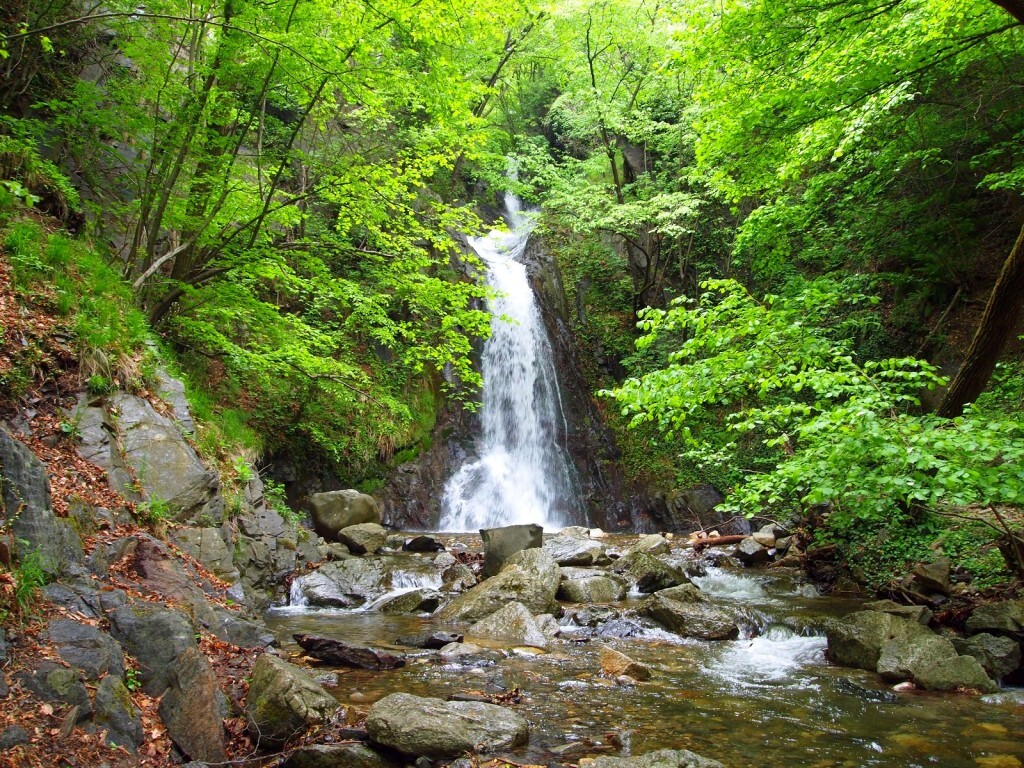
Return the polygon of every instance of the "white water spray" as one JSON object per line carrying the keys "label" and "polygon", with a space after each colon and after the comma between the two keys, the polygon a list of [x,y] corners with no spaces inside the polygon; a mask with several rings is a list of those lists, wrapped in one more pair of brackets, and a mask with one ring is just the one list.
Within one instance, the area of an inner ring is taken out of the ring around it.
{"label": "white water spray", "polygon": [[464,531],[515,524],[538,523],[547,530],[560,529],[572,521],[585,522],[585,512],[569,456],[560,442],[566,431],[552,351],[522,257],[533,223],[521,211],[518,199],[506,194],[511,231],[493,231],[484,238],[470,238],[470,244],[488,267],[487,281],[497,294],[489,303],[492,336],[486,342],[482,358],[484,384],[481,416],[483,431],[478,458],[463,465],[447,483],[442,502],[441,531]]}

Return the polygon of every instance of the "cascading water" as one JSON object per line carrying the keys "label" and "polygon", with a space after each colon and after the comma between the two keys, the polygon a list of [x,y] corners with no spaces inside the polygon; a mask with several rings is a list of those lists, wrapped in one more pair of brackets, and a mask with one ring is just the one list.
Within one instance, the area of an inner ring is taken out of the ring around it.
{"label": "cascading water", "polygon": [[478,458],[463,465],[447,483],[442,502],[441,530],[458,531],[535,522],[548,530],[561,528],[572,522],[585,522],[585,512],[574,471],[564,446],[559,443],[567,432],[552,351],[522,257],[533,225],[514,196],[506,195],[511,231],[493,231],[484,238],[470,238],[470,244],[487,266],[487,281],[496,294],[489,304],[492,334],[486,343],[482,358],[484,384],[481,416],[483,430]]}

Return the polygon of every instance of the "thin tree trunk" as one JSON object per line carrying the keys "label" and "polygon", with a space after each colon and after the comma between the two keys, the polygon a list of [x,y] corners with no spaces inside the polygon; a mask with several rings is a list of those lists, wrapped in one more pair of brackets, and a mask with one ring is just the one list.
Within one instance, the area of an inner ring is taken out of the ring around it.
{"label": "thin tree trunk", "polygon": [[1018,325],[1024,309],[1024,226],[1003,267],[990,296],[980,323],[964,361],[947,390],[936,412],[941,416],[951,418],[961,415],[966,404],[975,401],[985,388],[993,372],[1000,353]]}
{"label": "thin tree trunk", "polygon": [[991,0],[997,5],[1001,7],[1011,14],[1015,19],[1024,24],[1024,0]]}

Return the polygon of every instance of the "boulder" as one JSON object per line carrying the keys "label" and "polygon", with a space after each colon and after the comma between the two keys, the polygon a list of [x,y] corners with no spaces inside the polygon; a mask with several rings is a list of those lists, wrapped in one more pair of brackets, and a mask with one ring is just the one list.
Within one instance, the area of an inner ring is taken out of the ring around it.
{"label": "boulder", "polygon": [[375,703],[368,713],[366,727],[372,741],[407,755],[434,758],[456,757],[465,753],[488,752],[517,746],[526,742],[528,735],[528,722],[510,709],[482,702],[448,702],[434,698],[424,698],[402,693],[394,693]]}
{"label": "boulder", "polygon": [[928,625],[933,615],[932,611],[925,606],[913,605],[902,605],[890,600],[879,600],[863,604],[862,609],[867,610],[879,611],[900,617],[912,619],[925,626]]}
{"label": "boulder", "polygon": [[752,539],[767,549],[775,548],[777,542],[776,527],[774,524],[767,524],[757,531],[751,534]]}
{"label": "boulder", "polygon": [[735,621],[727,614],[717,609],[699,602],[686,602],[665,597],[660,594],[655,594],[643,602],[638,609],[639,613],[650,618],[667,629],[682,636],[706,640],[733,640],[739,636],[739,628]]}
{"label": "boulder", "polygon": [[309,725],[327,722],[339,708],[338,702],[305,671],[269,654],[264,654],[257,661],[250,676],[250,686],[245,709],[251,730],[262,746],[278,746],[294,735],[306,729]]}
{"label": "boulder", "polygon": [[628,591],[628,582],[621,576],[603,571],[578,568],[562,568],[562,580],[556,595],[558,600],[587,604],[616,602],[625,598]]}
{"label": "boulder", "polygon": [[309,498],[309,503],[315,530],[321,536],[329,540],[337,540],[337,534],[346,527],[366,523],[381,524],[381,509],[373,497],[352,489],[347,489],[314,494]]}
{"label": "boulder", "polygon": [[952,642],[958,653],[976,658],[990,677],[998,680],[1015,671],[1021,665],[1021,646],[1013,639],[1008,637],[996,636],[986,633],[981,633],[965,639],[956,638]]}
{"label": "boulder", "polygon": [[929,660],[918,666],[915,671],[914,682],[919,686],[927,690],[944,691],[978,691],[984,693],[993,693],[999,688],[988,676],[977,659],[971,656],[956,656]]}
{"label": "boulder", "polygon": [[664,749],[638,756],[622,758],[605,756],[591,759],[586,757],[579,762],[580,768],[725,768],[722,763],[701,756],[687,750],[676,750]]}
{"label": "boulder", "polygon": [[51,504],[50,486],[46,467],[29,448],[0,428],[0,529],[9,526],[13,540],[13,548],[18,560],[23,562],[31,554],[45,573],[55,576],[65,572],[71,564],[80,563],[84,556],[80,537],[67,521],[56,517]]}
{"label": "boulder", "polygon": [[529,610],[520,602],[510,602],[491,615],[475,623],[468,628],[466,634],[476,638],[500,641],[511,645],[547,648],[549,644],[548,637]]}
{"label": "boulder", "polygon": [[876,670],[884,679],[891,681],[916,680],[918,670],[924,665],[940,659],[956,657],[957,653],[953,645],[949,640],[922,628],[921,632],[900,634],[884,644],[881,649]]}
{"label": "boulder", "polygon": [[613,572],[626,574],[635,581],[637,590],[644,593],[651,593],[668,588],[689,583],[689,578],[680,570],[645,552],[633,552],[618,559],[612,567]]}
{"label": "boulder", "polygon": [[132,702],[130,693],[120,678],[113,675],[108,675],[100,681],[96,689],[93,721],[97,727],[106,730],[106,743],[128,748],[132,752],[144,743],[144,733],[140,710]]}
{"label": "boulder", "polygon": [[173,520],[181,523],[196,520],[219,524],[223,517],[223,504],[218,473],[206,467],[173,421],[157,412],[146,399],[133,395],[118,392],[109,399],[108,406],[118,433],[117,443],[125,460],[134,472],[134,484],[117,490],[129,490],[141,486],[147,499],[160,500]]}
{"label": "boulder", "polygon": [[398,668],[405,665],[405,659],[388,652],[368,647],[356,646],[330,638],[307,634],[297,633],[292,636],[308,655],[335,666],[377,670]]}
{"label": "boulder", "polygon": [[459,633],[439,631],[429,633],[425,633],[420,635],[401,636],[394,641],[398,644],[415,648],[431,649],[438,650],[452,643],[461,643],[465,637]]}
{"label": "boulder", "polygon": [[143,690],[151,696],[160,696],[171,684],[173,664],[181,652],[195,645],[194,629],[188,619],[181,611],[146,602],[138,602],[117,607],[109,613],[111,633],[129,655],[134,657],[140,665]]}
{"label": "boulder", "polygon": [[638,680],[648,680],[652,675],[650,668],[636,661],[627,655],[607,646],[601,646],[599,653],[600,662],[603,673],[613,678],[625,675]]}
{"label": "boulder", "polygon": [[336,535],[337,541],[346,546],[351,553],[359,555],[366,554],[374,554],[384,547],[388,537],[387,530],[377,523],[362,523],[342,528]]}
{"label": "boulder", "polygon": [[652,556],[669,554],[671,550],[669,542],[665,537],[659,534],[649,534],[641,536],[638,541],[627,550],[626,554],[637,552],[644,552]]}
{"label": "boulder", "polygon": [[442,574],[442,581],[445,590],[451,592],[462,592],[476,585],[478,580],[472,569],[461,563],[457,562],[446,567]]}
{"label": "boulder", "polygon": [[509,558],[515,553],[525,549],[543,547],[543,527],[533,524],[517,525],[488,529],[481,529],[480,533],[483,544],[484,562],[482,574],[485,577],[493,576],[500,572]]}
{"label": "boulder", "polygon": [[768,549],[752,537],[748,537],[738,544],[732,554],[738,560],[745,565],[750,566],[754,566],[761,565],[769,561],[770,555]]}
{"label": "boulder", "polygon": [[65,703],[77,708],[76,719],[80,721],[92,715],[93,707],[89,694],[77,671],[61,666],[49,661],[42,661],[36,668],[16,673],[13,678],[24,689],[30,692],[42,701]]}
{"label": "boulder", "polygon": [[433,537],[425,535],[419,535],[403,543],[402,548],[405,551],[422,553],[439,552],[443,551],[445,548],[443,544]]}
{"label": "boulder", "polygon": [[198,561],[208,570],[216,576],[232,583],[239,581],[240,575],[233,561],[233,553],[228,547],[219,528],[207,527],[205,528],[180,528],[173,531],[170,536],[180,548]]}
{"label": "boulder", "polygon": [[401,762],[382,754],[363,744],[352,743],[333,745],[315,745],[302,747],[294,752],[281,764],[281,768],[401,768]]}
{"label": "boulder", "polygon": [[218,763],[227,760],[224,721],[228,714],[227,699],[220,689],[212,667],[206,657],[194,646],[180,652],[171,671],[170,686],[160,701],[159,712],[170,738],[183,754],[195,761]]}
{"label": "boulder", "polygon": [[487,579],[456,598],[438,613],[440,621],[455,622],[472,622],[490,615],[507,603],[514,601],[520,602],[532,613],[545,613],[553,608],[558,587],[561,581],[561,571],[550,555],[542,549],[530,548],[514,553],[499,574]]}
{"label": "boulder", "polygon": [[610,562],[603,544],[591,538],[587,527],[567,527],[543,543],[543,547],[560,566],[577,566],[600,565]]}
{"label": "boulder", "polygon": [[387,614],[432,613],[439,607],[442,597],[442,593],[436,590],[423,588],[424,589],[414,589],[397,595],[377,605],[378,609],[383,613]]}
{"label": "boulder", "polygon": [[314,572],[301,575],[297,580],[298,584],[292,586],[298,590],[309,605],[327,607],[350,608],[358,607],[370,600],[380,597],[387,592],[390,580],[382,561],[378,559],[353,559],[327,563]]}
{"label": "boulder", "polygon": [[83,671],[88,679],[97,680],[108,674],[122,679],[125,671],[124,658],[120,645],[108,634],[91,625],[81,623],[70,619],[59,618],[51,621],[48,627],[48,634],[60,657],[72,667]]}
{"label": "boulder", "polygon": [[937,593],[948,596],[951,592],[951,560],[947,557],[940,557],[931,563],[916,565],[911,572],[912,585],[917,589],[926,593]]}
{"label": "boulder", "polygon": [[30,743],[30,734],[24,727],[16,725],[12,725],[0,731],[0,752],[10,750],[18,746],[24,745]]}
{"label": "boulder", "polygon": [[1024,637],[1024,600],[1007,600],[981,605],[976,608],[966,622],[966,628],[969,633],[978,633],[982,632],[1013,635],[1019,637]]}
{"label": "boulder", "polygon": [[931,633],[916,620],[877,611],[859,611],[837,621],[830,622],[826,627],[828,654],[832,661],[840,665],[876,671],[883,648],[893,640],[908,637],[919,637]]}

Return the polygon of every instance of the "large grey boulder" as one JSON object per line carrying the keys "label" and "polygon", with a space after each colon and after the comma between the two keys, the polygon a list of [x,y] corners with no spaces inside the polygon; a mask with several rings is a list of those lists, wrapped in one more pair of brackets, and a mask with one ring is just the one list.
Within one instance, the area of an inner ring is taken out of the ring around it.
{"label": "large grey boulder", "polygon": [[481,529],[480,533],[483,544],[484,561],[482,574],[485,578],[498,574],[508,559],[514,554],[524,549],[539,548],[543,547],[543,529],[540,525],[532,524],[525,524],[488,529]]}
{"label": "large grey boulder", "polygon": [[618,559],[611,568],[614,572],[624,574],[634,580],[638,591],[644,593],[652,593],[665,589],[689,583],[689,578],[680,570],[645,552],[640,551],[630,553]]}
{"label": "large grey boulder", "polygon": [[182,753],[193,760],[216,763],[223,762],[227,759],[224,720],[228,715],[227,699],[220,689],[212,667],[206,657],[196,647],[189,647],[179,654],[171,671],[169,688],[161,699],[159,713],[167,729],[168,735]]}
{"label": "large grey boulder", "polygon": [[507,603],[514,601],[521,602],[532,614],[548,613],[555,603],[555,598],[561,579],[561,571],[549,554],[542,549],[524,549],[511,556],[500,573],[482,582],[456,598],[438,613],[439,620],[449,622],[476,621],[495,612]]}
{"label": "large grey boulder", "polygon": [[84,672],[89,679],[96,680],[107,674],[120,678],[124,677],[125,667],[123,654],[119,644],[108,634],[91,625],[64,618],[58,618],[51,621],[48,627],[48,634],[62,660],[71,666]]}
{"label": "large grey boulder", "polygon": [[380,507],[373,497],[353,489],[347,489],[313,494],[308,501],[315,529],[318,534],[329,540],[336,541],[338,532],[350,526],[366,523],[380,524],[382,520]]}
{"label": "large grey boulder", "polygon": [[876,672],[883,647],[894,640],[910,637],[918,637],[931,633],[916,620],[878,611],[860,611],[828,624],[826,630],[829,657],[837,664]]}
{"label": "large grey boulder", "polygon": [[143,690],[151,696],[160,696],[171,684],[174,664],[180,653],[186,649],[195,646],[194,629],[186,616],[179,610],[141,601],[117,607],[108,613],[113,637],[120,642],[125,651],[136,659],[140,665]]}
{"label": "large grey boulder", "polygon": [[401,768],[401,763],[389,756],[382,754],[363,744],[351,743],[334,745],[316,745],[301,747],[296,751],[282,764],[280,768]]}
{"label": "large grey boulder", "polygon": [[687,750],[675,750],[665,749],[638,756],[625,758],[604,756],[589,760],[585,759],[580,762],[580,768],[726,768],[722,763],[701,756]]}
{"label": "large grey boulder", "polygon": [[626,597],[629,585],[626,579],[619,575],[600,570],[569,567],[562,569],[562,580],[556,595],[557,599],[562,601],[591,604],[597,604],[621,601]]}
{"label": "large grey boulder", "polygon": [[735,548],[733,552],[733,556],[745,565],[750,566],[762,565],[770,560],[770,554],[768,549],[762,544],[752,537],[748,537],[740,542]]}
{"label": "large grey boulder", "polygon": [[986,633],[981,633],[965,639],[955,638],[953,644],[959,654],[975,657],[989,676],[998,680],[1013,672],[1020,666],[1022,657],[1020,644],[1010,637],[996,636]]}
{"label": "large grey boulder", "polygon": [[[169,516],[177,522],[202,521],[218,525],[223,519],[223,504],[218,473],[206,467],[184,437],[180,429],[168,418],[157,412],[147,400],[133,395],[118,393],[109,398],[108,411],[116,415],[117,439],[125,460],[134,472],[135,482],[143,488],[147,499],[159,499],[166,506]],[[128,487],[117,490],[132,490]]]}
{"label": "large grey boulder", "polygon": [[18,559],[22,561],[32,553],[41,568],[51,576],[64,572],[72,563],[80,563],[83,558],[81,539],[69,523],[56,517],[51,504],[50,487],[46,466],[22,443],[0,428],[0,528],[8,525],[13,535],[13,548]]}
{"label": "large grey boulder", "polygon": [[314,606],[348,608],[359,607],[368,601],[382,596],[387,592],[390,584],[390,577],[382,560],[365,558],[330,562],[325,564],[315,571],[299,577],[297,588],[307,603]]}
{"label": "large grey boulder", "polygon": [[185,552],[196,559],[213,574],[231,583],[237,582],[241,576],[233,561],[233,554],[225,542],[220,528],[209,527],[201,528],[186,527],[174,530],[171,535],[175,543]]}
{"label": "large grey boulder", "polygon": [[933,659],[923,663],[915,669],[914,682],[925,690],[946,691],[978,691],[982,693],[994,693],[999,687],[988,677],[978,660],[970,656],[955,656]]}
{"label": "large grey boulder", "polygon": [[1024,600],[1007,600],[982,605],[976,608],[966,622],[966,628],[968,632],[973,633],[987,632],[997,634],[1006,634],[1024,638]]}
{"label": "large grey boulder", "polygon": [[375,523],[361,523],[344,528],[337,533],[337,541],[346,546],[351,553],[359,555],[368,553],[375,554],[386,544],[388,536],[386,529]]}
{"label": "large grey boulder", "polygon": [[466,634],[474,638],[498,641],[516,646],[531,646],[541,648],[548,648],[549,640],[533,615],[521,602],[510,602],[489,616],[473,624],[467,629]]}
{"label": "large grey boulder", "polygon": [[80,721],[87,718],[93,714],[93,708],[89,693],[80,678],[79,672],[48,661],[39,662],[34,668],[16,673],[12,678],[25,689],[41,700],[45,701],[65,703],[78,708],[76,720]]}
{"label": "large grey boulder", "polygon": [[883,678],[890,681],[911,680],[917,679],[919,668],[940,659],[950,659],[958,655],[951,641],[923,628],[921,632],[902,634],[890,640],[882,647],[876,669]]}
{"label": "large grey boulder", "polygon": [[372,741],[411,756],[425,756],[429,758],[455,757],[465,753],[488,752],[520,745],[528,739],[528,723],[524,718],[507,708],[480,702],[447,702],[440,699],[419,697],[403,693],[394,693],[375,703],[368,713],[366,727]]}
{"label": "large grey boulder", "polygon": [[599,541],[591,538],[589,528],[574,526],[564,529],[543,543],[543,547],[560,566],[579,566],[602,565],[610,562],[603,544]]}
{"label": "large grey boulder", "polygon": [[338,702],[307,672],[273,655],[264,654],[257,661],[251,673],[249,692],[245,708],[251,731],[263,747],[280,745],[294,735],[304,731],[309,725],[327,722],[339,708]]}
{"label": "large grey boulder", "polygon": [[739,629],[732,617],[722,611],[697,600],[687,601],[673,599],[657,593],[644,601],[638,609],[639,613],[653,620],[669,630],[682,636],[706,640],[733,640],[739,636]]}
{"label": "large grey boulder", "polygon": [[637,552],[643,552],[653,556],[670,554],[671,548],[669,542],[665,537],[660,534],[647,534],[640,537],[640,539],[627,550],[626,554]]}
{"label": "large grey boulder", "polygon": [[108,744],[124,747],[134,752],[144,741],[144,733],[140,710],[132,703],[131,695],[120,678],[113,675],[107,675],[100,682],[96,689],[93,722],[100,728],[106,730],[106,740]]}

